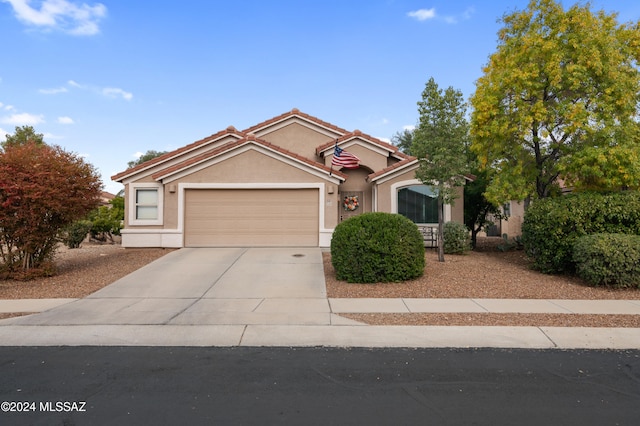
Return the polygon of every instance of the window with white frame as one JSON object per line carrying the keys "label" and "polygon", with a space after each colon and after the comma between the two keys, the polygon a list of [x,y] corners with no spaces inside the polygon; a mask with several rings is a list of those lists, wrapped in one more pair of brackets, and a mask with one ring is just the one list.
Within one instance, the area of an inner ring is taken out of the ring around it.
{"label": "window with white frame", "polygon": [[138,184],[132,186],[130,196],[130,211],[129,218],[130,224],[137,225],[157,225],[162,224],[162,188],[154,184]]}
{"label": "window with white frame", "polygon": [[141,188],[136,190],[135,196],[136,220],[158,220],[158,189],[154,188]]}

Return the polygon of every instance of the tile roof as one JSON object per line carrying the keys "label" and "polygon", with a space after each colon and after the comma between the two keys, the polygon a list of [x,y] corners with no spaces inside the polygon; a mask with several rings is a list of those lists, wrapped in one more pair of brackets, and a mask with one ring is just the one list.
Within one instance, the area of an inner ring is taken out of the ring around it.
{"label": "tile roof", "polygon": [[368,175],[367,180],[372,181],[383,176],[391,173],[395,171],[411,165],[414,163],[418,163],[417,157],[407,156],[407,158],[396,163],[383,169]]}
{"label": "tile roof", "polygon": [[314,123],[322,127],[327,128],[337,133],[342,134],[348,133],[348,131],[318,118],[302,112],[295,108],[290,111],[277,116],[244,130],[243,133],[255,133],[258,131],[282,121],[286,120],[288,118],[296,116]]}
{"label": "tile roof", "polygon": [[227,127],[227,128],[209,136],[150,160],[112,176],[111,179],[114,181],[120,181],[126,177],[167,161],[178,156],[179,155],[188,152],[208,143],[229,135],[234,135],[240,138],[246,136],[244,133],[237,130],[232,126]]}
{"label": "tile roof", "polygon": [[152,175],[153,179],[160,180],[187,168],[247,144],[259,145],[288,157],[304,163],[310,166],[332,174],[343,180],[347,178],[346,174],[332,169],[324,164],[316,162],[293,152],[261,139],[257,138],[253,133],[249,133],[243,138],[236,141],[229,142],[219,147],[202,153],[196,156],[162,170]]}
{"label": "tile roof", "polygon": [[339,144],[354,138],[361,138],[366,140],[385,149],[398,158],[405,159],[410,157],[403,153],[395,146],[379,139],[364,133],[359,130],[355,130],[352,132],[350,132],[337,139],[334,141],[328,142],[316,148],[316,154],[319,155],[323,152],[333,147],[336,143]]}

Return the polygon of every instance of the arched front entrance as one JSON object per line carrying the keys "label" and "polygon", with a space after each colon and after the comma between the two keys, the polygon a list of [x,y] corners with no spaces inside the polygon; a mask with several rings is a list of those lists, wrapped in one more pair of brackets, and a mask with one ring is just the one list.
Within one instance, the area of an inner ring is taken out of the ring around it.
{"label": "arched front entrance", "polygon": [[361,167],[357,169],[343,169],[340,171],[348,175],[346,181],[339,186],[338,222],[340,222],[354,216],[367,212],[373,211],[372,183],[367,182],[366,178],[372,172],[365,168]]}

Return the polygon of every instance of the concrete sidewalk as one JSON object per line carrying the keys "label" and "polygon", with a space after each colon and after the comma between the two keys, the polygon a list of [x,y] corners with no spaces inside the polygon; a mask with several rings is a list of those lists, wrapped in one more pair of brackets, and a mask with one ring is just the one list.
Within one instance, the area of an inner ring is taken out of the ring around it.
{"label": "concrete sidewalk", "polygon": [[[268,315],[276,319],[276,314],[288,314],[282,317],[283,324],[291,324],[292,314],[298,313],[307,315],[314,313],[330,314],[365,313],[397,313],[401,314],[418,313],[532,313],[577,314],[640,315],[640,300],[580,300],[542,299],[435,299],[413,298],[234,298],[213,298],[196,309],[191,309],[191,313],[240,313],[247,314],[244,319],[234,318],[226,315],[222,317],[189,315],[190,320],[180,319],[186,324],[197,325],[202,323],[247,324],[260,322],[250,320],[250,314],[261,315]],[[81,299],[21,299],[17,300],[0,300],[0,313],[40,313]],[[164,297],[152,297],[144,300],[164,300]],[[130,298],[117,298],[125,301]],[[121,318],[115,320],[125,322]],[[96,295],[88,298],[95,299]]]}
{"label": "concrete sidewalk", "polygon": [[640,349],[640,329],[620,328],[384,326],[369,326],[340,316],[347,313],[494,313],[619,314],[640,315],[640,300],[540,300],[506,299],[349,299],[326,298],[321,249],[297,248],[273,249],[184,249],[173,252],[84,299],[0,300],[0,312],[42,312],[37,314],[0,320],[0,346],[84,345],[195,346],[353,346],[376,347],[470,347]]}

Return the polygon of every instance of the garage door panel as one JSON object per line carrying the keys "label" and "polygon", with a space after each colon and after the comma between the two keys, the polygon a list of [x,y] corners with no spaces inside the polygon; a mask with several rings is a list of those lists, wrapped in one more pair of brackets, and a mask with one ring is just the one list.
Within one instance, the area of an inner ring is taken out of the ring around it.
{"label": "garage door panel", "polygon": [[185,197],[185,246],[195,247],[200,246],[318,246],[319,210],[318,189],[233,189],[197,190],[186,190]]}

